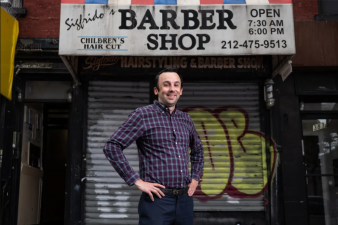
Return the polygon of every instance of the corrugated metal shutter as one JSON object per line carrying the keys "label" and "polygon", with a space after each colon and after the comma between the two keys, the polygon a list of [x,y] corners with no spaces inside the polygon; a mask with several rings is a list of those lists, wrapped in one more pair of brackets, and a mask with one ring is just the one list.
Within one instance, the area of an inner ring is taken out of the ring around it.
{"label": "corrugated metal shutter", "polygon": [[[138,218],[137,209],[140,193],[136,188],[128,186],[118,175],[103,154],[103,148],[105,143],[112,134],[127,118],[130,113],[138,107],[144,106],[149,104],[149,83],[141,82],[96,82],[89,82],[88,95],[88,134],[86,168],[85,213],[85,220],[86,224],[137,224]],[[124,151],[125,156],[136,172],[139,172],[138,152],[135,142]]]}
{"label": "corrugated metal shutter", "polygon": [[245,84],[203,83],[197,84],[184,83],[183,90],[183,94],[179,102],[179,108],[189,113],[195,125],[198,134],[203,144],[205,159],[205,163],[201,185],[199,190],[195,193],[194,206],[194,211],[264,211],[263,198],[263,191],[267,178],[265,162],[265,144],[260,131],[259,98],[259,92],[258,85],[254,84]]}
{"label": "corrugated metal shutter", "polygon": [[[202,141],[205,154],[205,168],[203,174],[203,180],[195,198],[195,211],[264,211],[262,190],[266,181],[265,158],[263,153],[264,141],[259,134],[260,130],[258,92],[258,86],[254,84],[227,84],[223,83],[211,84],[192,84],[184,83],[184,91],[179,103],[179,108],[187,111],[191,116],[195,124],[198,133]],[[85,224],[138,224],[138,218],[137,209],[140,193],[137,189],[128,187],[113,169],[103,154],[102,149],[111,134],[124,122],[127,117],[135,108],[149,104],[149,84],[141,82],[95,82],[89,82],[88,113],[88,135],[86,175],[87,177],[85,195]],[[132,144],[124,153],[132,166],[138,172],[138,158],[136,145]]]}

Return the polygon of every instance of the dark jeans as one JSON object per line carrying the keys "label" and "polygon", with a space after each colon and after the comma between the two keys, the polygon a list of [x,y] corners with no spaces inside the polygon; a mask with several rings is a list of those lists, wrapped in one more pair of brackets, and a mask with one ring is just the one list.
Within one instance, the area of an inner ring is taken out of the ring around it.
{"label": "dark jeans", "polygon": [[139,225],[193,225],[193,199],[186,194],[177,197],[166,193],[166,195],[160,199],[154,194],[154,203],[150,198],[148,194],[142,193],[139,203],[138,207],[139,219]]}

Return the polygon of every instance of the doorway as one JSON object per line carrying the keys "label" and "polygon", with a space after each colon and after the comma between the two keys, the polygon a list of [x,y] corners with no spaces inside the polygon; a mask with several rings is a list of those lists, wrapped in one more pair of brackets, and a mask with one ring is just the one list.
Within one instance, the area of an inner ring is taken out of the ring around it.
{"label": "doorway", "polygon": [[66,165],[68,138],[68,124],[69,104],[65,103],[26,103],[24,107],[23,139],[22,144],[20,179],[18,214],[18,224],[42,224],[47,225],[64,224],[65,199],[66,185]]}
{"label": "doorway", "polygon": [[47,225],[51,225],[64,224],[65,197],[66,189],[66,167],[68,136],[68,126],[69,104],[45,104],[44,109],[45,118],[44,123],[44,145],[43,158],[44,170],[41,205],[41,220],[40,224]]}
{"label": "doorway", "polygon": [[301,103],[303,135],[303,160],[306,171],[306,175],[308,202],[308,208],[310,225],[338,225],[338,146],[338,104],[335,102],[313,102],[309,103]]}

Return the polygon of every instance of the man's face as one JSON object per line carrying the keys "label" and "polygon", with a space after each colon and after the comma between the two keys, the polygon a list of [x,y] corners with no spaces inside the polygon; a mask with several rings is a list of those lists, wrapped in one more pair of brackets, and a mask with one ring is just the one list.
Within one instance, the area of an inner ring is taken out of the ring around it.
{"label": "man's face", "polygon": [[154,91],[155,95],[158,95],[158,101],[168,107],[171,107],[175,106],[179,98],[182,94],[183,89],[181,87],[181,82],[180,78],[177,73],[173,72],[163,72],[159,77],[158,84],[159,90],[155,87],[154,86]]}

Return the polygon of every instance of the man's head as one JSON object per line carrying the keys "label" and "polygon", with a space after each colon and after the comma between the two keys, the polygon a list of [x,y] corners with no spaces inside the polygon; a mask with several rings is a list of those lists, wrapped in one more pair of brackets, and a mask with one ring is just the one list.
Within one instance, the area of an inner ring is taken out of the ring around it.
{"label": "man's head", "polygon": [[182,86],[182,80],[178,73],[177,74],[177,69],[173,68],[168,68],[164,70],[163,70],[156,75],[155,80],[155,84],[154,91],[155,95],[158,95],[158,101],[168,107],[172,107],[175,106],[179,98],[182,94],[183,89]]}

